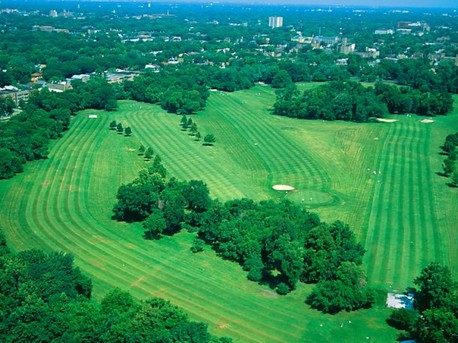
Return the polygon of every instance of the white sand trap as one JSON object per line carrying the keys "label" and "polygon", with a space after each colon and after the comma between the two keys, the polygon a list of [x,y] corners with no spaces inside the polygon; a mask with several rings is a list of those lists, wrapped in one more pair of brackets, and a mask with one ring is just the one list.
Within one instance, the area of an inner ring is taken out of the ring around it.
{"label": "white sand trap", "polygon": [[390,119],[380,118],[377,118],[375,119],[380,122],[391,123],[399,121],[396,119]]}
{"label": "white sand trap", "polygon": [[216,89],[210,89],[211,92],[217,92],[220,90]]}
{"label": "white sand trap", "polygon": [[424,119],[419,122],[424,123],[432,123],[435,121],[431,119]]}
{"label": "white sand trap", "polygon": [[295,189],[293,186],[286,185],[282,185],[280,184],[278,185],[274,185],[273,188],[274,190],[283,191],[291,191]]}

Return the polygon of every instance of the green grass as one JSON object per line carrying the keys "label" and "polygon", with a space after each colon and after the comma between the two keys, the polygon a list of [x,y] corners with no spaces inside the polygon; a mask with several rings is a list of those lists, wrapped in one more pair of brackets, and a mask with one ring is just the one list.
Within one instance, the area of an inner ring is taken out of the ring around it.
{"label": "green grass", "polygon": [[[447,187],[444,179],[436,175],[442,159],[436,152],[447,134],[458,130],[458,113],[429,124],[421,124],[418,117],[400,118],[400,122],[388,124],[359,124],[336,122],[304,121],[270,116],[269,110],[274,100],[270,87],[258,86],[250,90],[231,94],[213,92],[206,110],[194,118],[202,134],[214,133],[217,139],[215,147],[205,147],[179,128],[180,117],[165,113],[156,106],[132,102],[121,102],[119,111],[114,113],[98,112],[99,119],[88,119],[86,111],[75,118],[70,131],[53,144],[49,159],[28,164],[25,172],[11,180],[0,182],[0,217],[8,239],[15,250],[34,248],[70,251],[75,255],[77,264],[93,277],[95,297],[100,297],[115,286],[130,290],[136,297],[161,296],[184,308],[194,319],[208,322],[212,334],[232,336],[238,342],[276,342],[331,341],[365,341],[367,336],[378,342],[394,341],[397,335],[383,322],[390,312],[381,306],[371,310],[329,316],[310,310],[303,302],[311,288],[302,284],[297,291],[285,297],[278,297],[267,288],[246,280],[245,274],[237,264],[221,260],[211,251],[193,255],[189,250],[193,236],[187,233],[153,242],[141,239],[141,226],[112,221],[110,217],[118,185],[131,181],[146,164],[136,151],[140,144],[152,147],[161,157],[170,175],[183,179],[203,179],[209,186],[212,196],[223,200],[242,197],[261,199],[289,197],[316,211],[326,220],[341,219],[348,222],[364,243],[368,251],[365,263],[371,284],[383,289],[406,288],[423,265],[432,260],[447,263],[456,274],[456,231],[458,191]],[[107,129],[113,119],[133,129],[133,137],[123,137]],[[287,194],[271,190],[276,183],[291,184],[297,189]],[[381,174],[373,175],[372,170],[381,170]]]}

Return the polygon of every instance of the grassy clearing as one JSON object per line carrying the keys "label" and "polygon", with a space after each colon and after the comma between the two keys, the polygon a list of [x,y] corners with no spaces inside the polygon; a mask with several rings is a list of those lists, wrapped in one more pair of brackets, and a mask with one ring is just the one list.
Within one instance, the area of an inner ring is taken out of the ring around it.
{"label": "grassy clearing", "polygon": [[[366,262],[371,282],[383,288],[405,288],[423,265],[431,260],[446,262],[456,271],[456,210],[458,194],[433,172],[440,170],[441,157],[436,153],[446,134],[458,130],[458,115],[442,118],[431,124],[420,124],[417,117],[402,118],[395,124],[358,124],[335,122],[304,121],[270,116],[268,111],[274,100],[270,87],[258,86],[251,90],[230,94],[213,92],[206,111],[194,117],[202,134],[214,133],[217,139],[215,147],[205,147],[179,128],[180,117],[165,113],[155,106],[123,101],[119,111],[114,113],[98,112],[98,120],[88,119],[84,113],[75,118],[71,130],[51,148],[50,159],[26,165],[27,171],[12,180],[0,182],[0,217],[8,238],[14,249],[37,248],[70,251],[76,256],[76,262],[94,278],[95,296],[99,297],[115,286],[130,290],[136,297],[161,296],[184,308],[195,319],[209,323],[211,332],[218,335],[229,335],[241,342],[269,342],[330,341],[338,337],[340,341],[362,341],[368,337],[377,342],[394,341],[395,333],[383,322],[389,312],[381,306],[369,311],[328,316],[309,310],[303,302],[310,287],[302,285],[296,293],[280,298],[266,288],[246,280],[244,273],[236,264],[218,259],[211,250],[194,256],[189,250],[193,236],[187,233],[153,242],[142,240],[140,226],[114,222],[110,218],[117,188],[121,183],[129,182],[146,163],[135,152],[139,145],[151,146],[161,157],[170,175],[183,179],[202,179],[208,184],[213,196],[224,200],[241,197],[250,197],[258,200],[284,196],[300,201],[328,220],[339,218],[349,223],[365,243],[368,250]],[[107,128],[113,119],[133,128],[133,137],[122,137]],[[290,184],[298,190],[287,193],[272,190],[273,184]]]}

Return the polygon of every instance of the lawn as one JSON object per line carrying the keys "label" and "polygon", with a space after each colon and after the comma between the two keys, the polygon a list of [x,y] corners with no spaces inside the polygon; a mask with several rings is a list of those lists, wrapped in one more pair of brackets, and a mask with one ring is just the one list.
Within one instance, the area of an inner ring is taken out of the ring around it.
{"label": "lawn", "polygon": [[[446,134],[458,131],[458,114],[445,118],[438,118],[433,124],[421,124],[418,117],[397,118],[399,122],[386,124],[362,124],[297,120],[271,116],[269,110],[274,100],[272,89],[265,86],[257,86],[251,90],[234,93],[212,92],[207,109],[193,118],[202,134],[213,133],[217,140],[214,147],[205,147],[179,127],[180,117],[160,110],[157,106],[127,101],[121,102],[119,111],[110,113],[98,111],[98,119],[89,119],[87,110],[73,119],[71,130],[53,144],[48,159],[28,164],[24,173],[10,180],[0,182],[0,218],[8,239],[15,250],[34,248],[70,251],[75,255],[77,264],[93,278],[95,296],[100,297],[115,286],[130,290],[136,297],[161,296],[182,307],[195,319],[207,322],[213,334],[231,336],[238,342],[282,342],[325,341],[363,341],[368,337],[377,342],[395,341],[396,333],[383,322],[389,312],[381,306],[371,310],[328,316],[309,309],[303,302],[311,287],[302,285],[292,294],[282,298],[267,288],[246,280],[245,274],[237,264],[219,259],[210,249],[198,255],[189,251],[193,236],[187,233],[152,242],[143,240],[141,226],[111,221],[111,212],[118,186],[132,180],[147,163],[136,154],[139,145],[151,146],[161,157],[170,175],[182,179],[202,179],[208,184],[212,196],[223,200],[242,197],[262,199],[287,197],[302,203],[326,220],[342,219],[350,224],[368,250],[365,262],[370,282],[381,289],[406,288],[422,266],[433,259],[448,264],[456,272],[456,252],[457,190],[448,187],[444,179],[436,174],[443,158],[437,154]],[[112,119],[132,128],[133,137],[125,137],[107,129]],[[273,191],[272,186],[279,183],[293,185],[297,189],[290,193]]]}

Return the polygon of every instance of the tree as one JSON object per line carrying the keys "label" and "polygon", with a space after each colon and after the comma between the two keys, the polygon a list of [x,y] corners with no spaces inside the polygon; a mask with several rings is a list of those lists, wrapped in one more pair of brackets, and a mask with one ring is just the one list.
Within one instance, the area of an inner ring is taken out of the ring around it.
{"label": "tree", "polygon": [[454,170],[451,176],[451,177],[452,183],[451,181],[452,186],[457,187],[458,187],[458,170]]}
{"label": "tree", "polygon": [[144,155],[145,151],[145,147],[142,143],[142,146],[141,144],[138,150],[138,154],[140,155]]}
{"label": "tree", "polygon": [[118,123],[117,126],[117,130],[118,134],[122,134],[124,130],[122,123]]}
{"label": "tree", "polygon": [[188,127],[188,120],[186,116],[187,115],[183,115],[181,118],[180,123],[183,129],[187,129]]}
{"label": "tree", "polygon": [[205,242],[206,241],[204,241],[198,237],[195,237],[193,241],[192,248],[191,246],[191,251],[194,253],[200,252],[204,250]]}
{"label": "tree", "polygon": [[399,330],[411,331],[413,329],[417,316],[416,312],[409,309],[396,309],[391,313],[390,317],[386,320],[389,325]]}
{"label": "tree", "polygon": [[190,127],[190,133],[193,137],[194,136],[196,135],[198,131],[197,124],[194,122],[193,121]]}
{"label": "tree", "polygon": [[375,300],[374,292],[366,286],[365,276],[361,269],[353,263],[345,262],[340,266],[336,272],[336,279],[322,281],[317,284],[312,292],[309,296],[306,301],[311,307],[319,310],[325,313],[335,314],[343,310],[350,311],[356,310],[362,308],[370,308]]}
{"label": "tree", "polygon": [[132,133],[132,131],[130,127],[126,127],[125,130],[125,134],[126,136],[130,136]]}
{"label": "tree", "polygon": [[154,159],[153,164],[148,170],[150,174],[158,173],[161,177],[165,179],[167,174],[166,168],[163,166],[162,161],[159,155],[156,155]]}
{"label": "tree", "polygon": [[456,286],[452,279],[450,271],[447,267],[443,266],[438,263],[431,263],[423,269],[418,277],[414,280],[414,284],[418,286],[419,290],[415,295],[415,307],[421,311],[424,311],[428,309],[432,309],[446,307],[453,302],[454,293]]}
{"label": "tree", "polygon": [[204,145],[211,146],[216,142],[216,139],[214,135],[212,134],[207,134],[204,138]]}
{"label": "tree", "polygon": [[437,308],[424,311],[419,319],[417,319],[414,335],[419,342],[446,343],[450,342],[454,343],[458,342],[458,316],[449,310],[444,308]]}
{"label": "tree", "polygon": [[456,166],[455,165],[455,161],[449,158],[448,158],[444,160],[443,165],[444,175],[447,176],[448,176],[455,171]]}
{"label": "tree", "polygon": [[196,141],[200,141],[201,137],[201,135],[199,131],[197,131],[195,137],[196,137]]}
{"label": "tree", "polygon": [[152,148],[150,147],[148,147],[145,152],[144,156],[146,160],[150,160],[152,157],[154,153]]}
{"label": "tree", "polygon": [[146,239],[158,239],[167,227],[167,225],[163,215],[162,211],[156,208],[152,212],[145,220],[142,225],[145,230],[144,235]]}
{"label": "tree", "polygon": [[186,185],[183,190],[183,194],[188,204],[188,209],[200,213],[206,211],[210,207],[211,201],[209,194],[208,186],[203,182],[199,180],[191,180]]}
{"label": "tree", "polygon": [[111,123],[110,121],[110,130],[115,130],[117,127],[117,123],[114,119]]}

